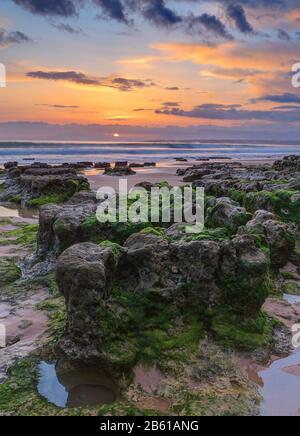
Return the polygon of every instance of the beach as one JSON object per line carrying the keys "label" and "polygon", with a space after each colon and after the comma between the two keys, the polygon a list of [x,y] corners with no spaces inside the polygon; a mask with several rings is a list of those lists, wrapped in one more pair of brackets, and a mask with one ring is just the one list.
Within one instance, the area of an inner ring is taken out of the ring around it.
{"label": "beach", "polygon": [[[148,182],[153,184],[166,181],[172,186],[179,186],[185,184],[180,176],[176,174],[178,169],[183,169],[195,166],[200,167],[206,164],[207,160],[203,162],[189,159],[185,162],[180,162],[175,160],[161,161],[157,163],[155,167],[145,168],[134,168],[135,173],[137,174],[126,177],[128,189],[129,189],[142,182]],[[94,168],[85,170],[83,173],[88,179],[93,190],[96,190],[102,187],[109,187],[118,191],[119,183],[119,177],[104,175],[104,170],[99,170]],[[272,157],[268,158],[233,159],[210,159],[209,163],[237,163],[238,165],[249,166],[257,166],[272,165],[277,158]]]}

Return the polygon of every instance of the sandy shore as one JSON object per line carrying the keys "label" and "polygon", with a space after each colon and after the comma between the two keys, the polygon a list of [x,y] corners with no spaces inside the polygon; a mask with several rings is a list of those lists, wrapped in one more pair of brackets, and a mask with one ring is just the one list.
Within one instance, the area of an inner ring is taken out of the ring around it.
{"label": "sandy shore", "polygon": [[[176,175],[177,169],[190,167],[194,165],[203,165],[208,163],[207,161],[199,161],[191,160],[187,162],[167,161],[157,163],[157,166],[152,168],[141,168],[133,169],[137,172],[135,175],[127,177],[128,189],[130,189],[140,182],[145,182],[157,183],[163,181],[167,181],[173,186],[179,186],[184,184],[182,177]],[[88,179],[91,185],[92,190],[96,190],[102,187],[109,187],[114,188],[117,192],[119,184],[119,177],[109,176],[103,174],[104,170],[92,169],[84,171],[84,174]],[[241,163],[244,165],[265,165],[267,164],[272,165],[275,159],[268,159],[235,160],[215,160],[211,159],[209,163],[231,163],[236,162]]]}

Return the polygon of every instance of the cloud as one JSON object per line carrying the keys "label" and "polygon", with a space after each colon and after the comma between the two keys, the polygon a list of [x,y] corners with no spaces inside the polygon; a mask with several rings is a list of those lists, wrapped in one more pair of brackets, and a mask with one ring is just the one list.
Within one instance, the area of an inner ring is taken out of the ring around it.
{"label": "cloud", "polygon": [[106,85],[108,86],[115,87],[122,91],[130,91],[137,88],[144,88],[148,87],[155,86],[155,84],[150,82],[151,81],[145,81],[133,79],[119,78],[115,78],[111,80],[111,85]]}
{"label": "cloud", "polygon": [[78,109],[81,107],[76,105],[71,105],[53,104],[35,104],[35,106],[44,107],[54,108],[59,109]]}
{"label": "cloud", "polygon": [[169,91],[178,91],[181,89],[179,87],[175,86],[171,87],[166,87],[165,89]]}
{"label": "cloud", "polygon": [[26,73],[27,77],[52,81],[61,81],[74,83],[82,85],[87,85],[103,87],[108,87],[116,89],[124,92],[128,92],[137,89],[141,89],[156,86],[151,80],[130,79],[122,77],[106,77],[100,78],[90,77],[84,73],[80,72],[72,71],[34,71]]}
{"label": "cloud", "polygon": [[192,15],[188,17],[186,21],[191,32],[199,30],[201,34],[203,30],[204,31],[208,32],[217,37],[220,37],[229,40],[233,38],[227,30],[226,27],[222,21],[214,15],[210,15],[206,13],[199,16]]}
{"label": "cloud", "polygon": [[297,94],[287,93],[283,93],[285,94],[277,95],[265,95],[257,99],[253,99],[252,102],[256,103],[258,101],[267,101],[280,104],[283,103],[299,103],[300,105],[300,96]]}
{"label": "cloud", "polygon": [[118,21],[122,23],[129,24],[129,21],[126,15],[125,10],[124,4],[119,0],[93,0],[96,5],[100,6],[105,17]]}
{"label": "cloud", "polygon": [[164,101],[163,106],[168,107],[180,107],[180,103],[178,102],[165,102]]}
{"label": "cloud", "polygon": [[290,41],[291,39],[290,35],[284,30],[282,29],[278,29],[277,31],[277,35],[279,39],[287,41]]}
{"label": "cloud", "polygon": [[226,127],[213,125],[210,123],[207,125],[190,125],[186,127],[181,127],[177,125],[162,127],[155,126],[127,125],[118,123],[102,124],[79,124],[75,123],[69,124],[53,124],[41,122],[35,122],[18,121],[14,122],[0,122],[0,136],[1,140],[14,140],[28,141],[39,140],[42,138],[48,141],[52,140],[61,141],[106,141],[111,139],[113,133],[119,132],[124,141],[164,140],[169,141],[173,140],[177,141],[182,140],[199,140],[200,137],[204,141],[209,139],[222,141],[227,140],[252,140],[281,141],[286,145],[290,141],[296,141],[299,145],[300,131],[300,126],[283,123],[274,124],[258,123],[235,125]]}
{"label": "cloud", "polygon": [[243,33],[252,33],[255,31],[254,30],[250,23],[248,22],[244,8],[239,4],[230,4],[226,9],[226,13],[229,18],[234,21],[235,24],[238,29],[239,30]]}
{"label": "cloud", "polygon": [[60,71],[62,72],[54,71],[34,71],[29,73],[28,71],[27,76],[32,78],[48,80],[57,81],[66,81],[86,85],[100,85],[99,79],[90,78],[83,73],[72,71]]}
{"label": "cloud", "polygon": [[208,104],[204,104],[195,107],[190,110],[184,110],[180,108],[165,108],[156,110],[156,114],[165,115],[169,115],[201,119],[238,121],[254,121],[252,120],[260,121],[283,122],[298,122],[300,118],[300,107],[297,109],[292,109],[288,111],[284,110],[245,110],[239,105]]}
{"label": "cloud", "polygon": [[70,25],[65,23],[61,23],[57,24],[56,23],[52,23],[52,26],[58,30],[62,32],[68,33],[73,35],[76,34],[84,34],[83,30],[79,28],[76,28]]}
{"label": "cloud", "polygon": [[0,46],[4,47],[12,44],[16,44],[27,43],[33,41],[29,37],[22,32],[18,31],[9,32],[4,29],[0,29]]}
{"label": "cloud", "polygon": [[167,7],[164,0],[145,0],[141,2],[142,4],[141,10],[144,17],[148,20],[154,23],[155,25],[163,27],[173,26],[182,22],[183,18],[174,11]]}
{"label": "cloud", "polygon": [[71,0],[11,0],[16,4],[21,6],[30,11],[31,13],[36,14],[54,16],[63,16],[68,17],[76,15],[76,8],[74,2]]}
{"label": "cloud", "polygon": [[297,105],[283,105],[281,106],[273,107],[272,110],[284,110],[299,109],[299,106]]}
{"label": "cloud", "polygon": [[134,112],[141,112],[148,111],[152,111],[152,109],[141,108],[137,108],[132,111]]}

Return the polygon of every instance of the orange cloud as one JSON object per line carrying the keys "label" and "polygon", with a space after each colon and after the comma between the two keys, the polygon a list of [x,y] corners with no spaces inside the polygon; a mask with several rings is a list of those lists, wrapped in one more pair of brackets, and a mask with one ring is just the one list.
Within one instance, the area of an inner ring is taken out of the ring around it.
{"label": "orange cloud", "polygon": [[263,43],[247,45],[241,43],[231,42],[215,46],[209,46],[201,44],[178,43],[160,44],[154,44],[152,47],[164,53],[164,56],[170,61],[177,62],[190,61],[197,64],[214,66],[231,69],[238,68],[247,70],[251,69],[262,70],[284,70],[286,65],[293,59],[297,58],[299,54],[298,44],[294,43],[286,44],[280,41],[276,42],[267,41]]}

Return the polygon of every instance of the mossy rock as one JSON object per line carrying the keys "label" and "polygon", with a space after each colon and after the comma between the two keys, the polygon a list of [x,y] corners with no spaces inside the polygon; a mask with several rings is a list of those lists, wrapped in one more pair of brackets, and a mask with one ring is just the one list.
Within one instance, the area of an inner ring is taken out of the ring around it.
{"label": "mossy rock", "polygon": [[7,258],[2,258],[4,257],[0,258],[0,287],[4,287],[5,286],[13,283],[19,279],[21,278],[21,273],[20,269],[17,265],[15,259]]}
{"label": "mossy rock", "polygon": [[100,243],[108,240],[119,245],[123,245],[124,243],[132,234],[137,233],[144,229],[152,225],[148,223],[137,223],[125,222],[127,223],[112,222],[102,223],[98,221],[96,215],[92,215],[87,218],[81,226],[80,230],[82,234],[82,240],[99,244]]}
{"label": "mossy rock", "polygon": [[250,351],[267,347],[272,343],[273,337],[273,328],[272,323],[263,313],[259,313],[255,318],[247,319],[237,316],[225,308],[214,309],[211,326],[212,331],[216,340],[220,342],[226,347]]}
{"label": "mossy rock", "polygon": [[15,204],[21,204],[22,200],[22,196],[20,195],[11,195],[7,197],[7,201],[8,201]]}
{"label": "mossy rock", "polygon": [[[156,293],[137,294],[132,292],[115,289],[109,303],[100,308],[100,321],[103,338],[100,347],[101,351],[111,363],[123,367],[131,368],[138,364],[152,364],[157,361],[172,358],[178,355],[180,359],[188,359],[189,353],[196,350],[200,340],[205,336],[201,319],[201,310],[197,307],[181,307],[166,302]],[[185,353],[180,352],[184,349]]]}
{"label": "mossy rock", "polygon": [[247,194],[244,201],[247,209],[254,212],[255,210],[262,209],[268,210],[274,212],[282,221],[287,222],[292,222],[300,225],[300,191],[277,190],[272,192],[266,191],[256,192]]}
{"label": "mossy rock", "polygon": [[10,244],[12,240],[9,238],[14,238],[13,243],[26,246],[30,248],[35,245],[37,238],[37,234],[39,226],[36,224],[31,224],[25,225],[20,226],[14,230],[2,232],[0,234],[1,242],[3,245]]}
{"label": "mossy rock", "polygon": [[300,296],[300,283],[296,281],[290,280],[289,280],[285,282],[283,286],[283,293],[296,296]]}
{"label": "mossy rock", "polygon": [[235,268],[235,274],[232,270],[229,275],[224,274],[220,275],[217,281],[222,294],[221,299],[226,307],[230,307],[234,313],[245,316],[255,316],[261,308],[265,301],[272,291],[272,283],[270,277],[270,260],[267,252],[265,253],[260,249],[259,256],[260,261],[253,262],[253,259],[241,258]]}
{"label": "mossy rock", "polygon": [[70,179],[66,181],[66,185],[64,190],[55,190],[46,192],[39,196],[31,199],[26,202],[27,207],[35,208],[39,208],[44,205],[49,204],[61,204],[69,200],[72,196],[78,192],[83,191],[90,191],[90,185],[86,180]]}

